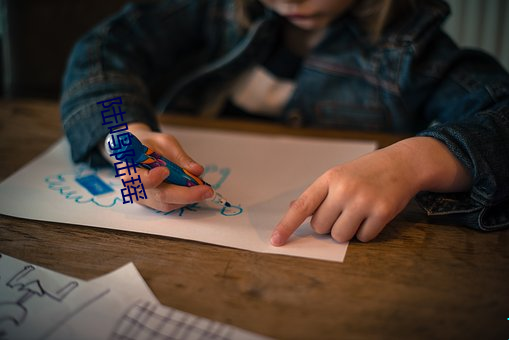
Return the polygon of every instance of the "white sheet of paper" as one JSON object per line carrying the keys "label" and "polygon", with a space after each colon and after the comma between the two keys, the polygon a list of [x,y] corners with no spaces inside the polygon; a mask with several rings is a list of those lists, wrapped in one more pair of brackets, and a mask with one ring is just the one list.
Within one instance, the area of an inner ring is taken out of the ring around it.
{"label": "white sheet of paper", "polygon": [[209,338],[232,339],[264,339],[266,338],[229,325],[203,318],[161,305],[146,284],[134,265],[130,263],[108,274],[90,281],[85,281],[57,273],[2,254],[0,254],[0,338],[5,339],[51,339],[56,340],[79,339],[129,339],[176,338],[196,339]]}
{"label": "white sheet of paper", "polygon": [[[148,301],[152,303],[159,303],[145,283],[132,263],[125,266],[99,279],[89,282],[65,275],[4,255],[0,253],[0,334],[5,333],[8,339],[36,339],[52,337],[61,329],[68,330],[65,325],[74,318],[79,319],[83,325],[76,329],[76,335],[101,335],[93,338],[106,338],[111,331],[114,321],[111,317],[119,314],[121,310],[138,300]],[[102,317],[103,322],[98,322],[92,327],[86,324],[86,317],[89,312]],[[58,338],[75,339],[78,337],[55,337]]]}
{"label": "white sheet of paper", "polygon": [[[204,178],[231,202],[241,208],[234,208],[226,212],[203,203],[197,204],[168,213],[162,213],[134,204],[123,204],[120,191],[123,187],[120,178],[114,178],[113,170],[105,169],[96,171],[85,166],[72,166],[69,155],[69,147],[65,139],[59,142],[42,155],[0,184],[0,213],[18,217],[132,231],[187,239],[259,252],[288,255],[343,262],[348,243],[339,244],[326,235],[322,236],[313,233],[308,223],[304,223],[284,247],[272,247],[269,242],[271,233],[276,224],[286,211],[290,202],[327,169],[374,150],[376,146],[374,142],[343,141],[311,138],[282,137],[186,128],[167,128],[163,130],[176,136],[188,154],[206,167]],[[76,177],[82,177],[89,174],[98,177],[113,189],[112,193],[94,195],[76,181]]]}

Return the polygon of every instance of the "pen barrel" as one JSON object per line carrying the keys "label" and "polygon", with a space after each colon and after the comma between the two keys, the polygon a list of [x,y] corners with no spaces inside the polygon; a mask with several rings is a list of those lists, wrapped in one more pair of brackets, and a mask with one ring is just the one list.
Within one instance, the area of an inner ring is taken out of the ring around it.
{"label": "pen barrel", "polygon": [[143,145],[144,149],[136,161],[140,166],[150,169],[157,167],[164,166],[169,170],[170,174],[166,177],[165,182],[181,186],[185,186],[189,187],[197,185],[206,184],[201,178],[192,174],[186,170],[177,165],[158,153],[149,149]]}
{"label": "pen barrel", "polygon": [[185,186],[189,187],[197,185],[207,184],[200,178],[190,173],[186,170],[182,168],[174,163],[168,160],[164,157],[160,155],[160,159],[166,163],[165,166],[169,169],[170,173],[165,180],[166,182],[181,186]]}
{"label": "pen barrel", "polygon": [[113,134],[108,135],[105,144],[106,151],[111,155],[128,154],[133,157],[133,161],[137,166],[145,168],[149,170],[157,167],[164,166],[171,172],[166,178],[165,181],[172,184],[189,187],[203,184],[211,186],[210,185],[197,176],[192,174],[153,150],[142,144],[137,137],[128,132],[124,134],[128,137],[120,141],[115,139]]}
{"label": "pen barrel", "polygon": [[[132,161],[136,166],[145,168],[149,170],[158,167],[165,166],[169,171],[169,175],[165,178],[165,182],[181,186],[191,187],[198,185],[206,185],[212,188],[213,187],[199,177],[194,175],[141,143],[138,138],[129,132],[121,134],[124,138],[120,140],[118,136],[116,140],[113,134],[108,135],[105,141],[105,148],[110,156],[114,156],[118,160],[127,156],[132,157]],[[215,203],[224,207],[230,207],[231,205],[225,198],[214,190],[214,195],[211,200]]]}

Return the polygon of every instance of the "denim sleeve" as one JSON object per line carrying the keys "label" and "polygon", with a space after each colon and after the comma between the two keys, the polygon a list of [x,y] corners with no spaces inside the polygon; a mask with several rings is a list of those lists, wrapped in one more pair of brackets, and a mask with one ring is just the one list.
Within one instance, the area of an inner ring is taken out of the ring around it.
{"label": "denim sleeve", "polygon": [[422,192],[417,196],[417,200],[430,216],[450,223],[461,224],[475,229],[486,230],[495,230],[509,227],[509,75],[494,59],[479,51],[459,50],[444,37],[439,37],[429,46],[430,50],[421,57],[420,65],[414,65],[420,76],[414,78],[413,84],[426,94],[421,104],[421,111],[431,124],[418,135],[432,137],[444,143],[470,173],[473,179],[473,185],[470,191],[463,193],[442,193]]}
{"label": "denim sleeve", "polygon": [[160,82],[161,75],[169,73],[176,60],[190,53],[200,45],[202,40],[200,15],[204,1],[193,1],[175,0],[154,4],[129,4],[119,13],[101,23],[79,40],[72,51],[63,80],[63,89],[60,107],[62,124],[71,147],[72,161],[77,162],[87,162],[94,166],[106,163],[95,146],[104,139],[108,131],[102,124],[101,109],[97,102],[121,96],[124,115],[124,123],[139,122],[147,124],[154,130],[159,130],[150,96],[154,86]]}
{"label": "denim sleeve", "polygon": [[473,185],[470,192],[450,194],[424,192],[417,195],[417,200],[430,216],[436,216],[445,221],[452,222],[457,222],[476,229],[487,230],[495,230],[509,227],[509,104],[505,102],[458,122],[449,122],[435,125],[420,133],[419,135],[433,137],[443,142],[468,170],[473,177]]}

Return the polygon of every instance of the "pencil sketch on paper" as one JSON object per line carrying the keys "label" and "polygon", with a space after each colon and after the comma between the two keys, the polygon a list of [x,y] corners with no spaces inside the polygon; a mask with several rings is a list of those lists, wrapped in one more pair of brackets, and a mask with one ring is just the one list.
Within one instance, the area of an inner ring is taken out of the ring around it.
{"label": "pencil sketch on paper", "polygon": [[113,272],[88,282],[64,275],[0,254],[0,339],[71,339],[75,338],[98,339],[129,339],[133,340],[152,339],[261,339],[262,337],[231,326],[183,312],[160,304],[150,290],[133,264],[129,263]]}
{"label": "pencil sketch on paper", "polygon": [[[94,169],[84,164],[79,164],[75,168],[73,173],[60,173],[46,177],[45,181],[47,188],[57,192],[66,199],[73,201],[78,204],[93,204],[102,208],[111,208],[123,201],[122,200],[120,190],[123,187],[115,177],[115,173],[111,168],[98,169]],[[203,176],[215,191],[222,187],[232,171],[228,168],[221,168],[214,164],[205,166]],[[166,215],[182,216],[187,213],[192,213],[198,211],[204,207],[202,204],[196,203],[167,212],[155,211],[155,213]],[[243,213],[243,208],[239,205],[232,205],[231,207],[223,208],[219,211],[222,216],[235,216]]]}
{"label": "pencil sketch on paper", "polygon": [[[8,297],[5,293],[0,300],[0,337],[6,333],[4,323],[11,323],[18,327],[22,325],[29,313],[29,309],[26,306],[30,299],[50,299],[56,302],[62,302],[74,289],[78,287],[78,282],[70,280],[63,285],[59,284],[55,284],[53,280],[45,280],[44,275],[40,275],[39,271],[32,265],[27,265],[21,268],[10,277],[0,277],[0,284],[5,285],[2,289],[2,291],[6,290],[11,292]],[[2,256],[0,253],[0,260]]]}

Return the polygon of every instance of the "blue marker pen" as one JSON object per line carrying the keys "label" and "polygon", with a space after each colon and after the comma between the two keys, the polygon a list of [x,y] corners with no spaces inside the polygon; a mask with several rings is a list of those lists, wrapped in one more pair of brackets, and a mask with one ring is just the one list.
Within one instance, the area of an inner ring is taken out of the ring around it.
{"label": "blue marker pen", "polygon": [[[211,185],[157,153],[141,143],[134,135],[129,132],[116,135],[112,133],[108,135],[105,142],[105,148],[108,154],[112,156],[117,155],[128,154],[133,157],[133,161],[139,166],[150,170],[156,167],[165,166],[170,170],[170,175],[164,180],[168,183],[184,186],[207,185],[211,187]],[[231,207],[231,204],[221,195],[214,190],[214,195],[211,199],[213,202],[224,207]]]}

